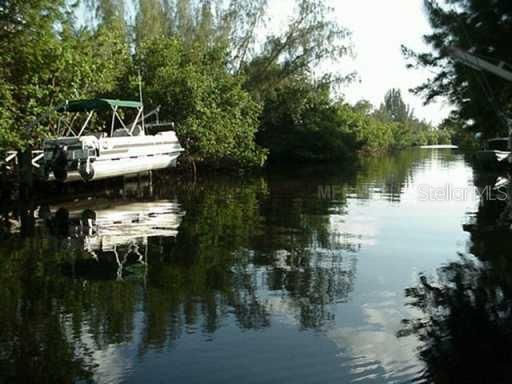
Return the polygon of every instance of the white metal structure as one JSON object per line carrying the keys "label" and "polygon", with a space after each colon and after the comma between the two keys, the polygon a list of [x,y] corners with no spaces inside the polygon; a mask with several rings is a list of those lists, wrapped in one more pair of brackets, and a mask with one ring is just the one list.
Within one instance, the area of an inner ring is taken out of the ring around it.
{"label": "white metal structure", "polygon": [[512,82],[512,72],[506,69],[505,70],[506,63],[501,62],[497,65],[493,64],[474,55],[455,47],[450,47],[448,50],[449,54],[455,59],[461,63],[479,71],[485,70],[498,76],[504,79]]}
{"label": "white metal structure", "polygon": [[[4,167],[9,171],[13,171],[17,167],[18,163],[18,151],[6,151],[4,158],[0,161],[0,165]],[[40,162],[44,155],[42,150],[32,150],[32,158],[31,163],[34,168],[40,168]]]}

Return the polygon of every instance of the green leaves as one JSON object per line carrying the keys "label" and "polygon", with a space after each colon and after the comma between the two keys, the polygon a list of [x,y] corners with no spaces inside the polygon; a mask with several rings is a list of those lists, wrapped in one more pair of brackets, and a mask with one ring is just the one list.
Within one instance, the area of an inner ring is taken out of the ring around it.
{"label": "green leaves", "polygon": [[284,85],[275,88],[273,92],[268,94],[262,116],[262,128],[258,136],[258,142],[270,150],[270,160],[275,161],[324,161],[349,157],[353,154],[356,147],[354,136],[347,129],[338,112],[336,105],[331,101],[328,86],[311,84],[306,77],[297,77],[288,81]]}
{"label": "green leaves", "polygon": [[55,117],[52,112],[55,107],[67,99],[112,95],[120,85],[120,80],[126,76],[130,63],[128,40],[124,26],[119,19],[109,19],[113,22],[99,24],[94,30],[76,29],[73,17],[64,1],[39,0],[34,2],[8,1],[1,10],[0,17],[5,27],[0,29],[1,40],[0,75],[0,148],[16,149],[31,143],[35,145],[43,138],[54,133]]}
{"label": "green leaves", "polygon": [[241,78],[228,73],[225,65],[228,52],[225,46],[206,47],[196,44],[190,48],[186,47],[180,38],[168,37],[144,42],[138,50],[136,62],[142,71],[145,91],[145,99],[152,105],[162,105],[161,116],[175,122],[177,133],[187,150],[187,154],[195,161],[202,161],[215,166],[235,166],[240,167],[261,166],[265,159],[265,152],[255,144],[254,138],[258,125],[260,108],[241,86]]}
{"label": "green leaves", "polygon": [[268,155],[277,160],[326,161],[349,157],[362,149],[372,153],[413,143],[411,124],[402,125],[410,113],[398,94],[391,97],[391,121],[377,116],[367,104],[353,107],[336,101],[331,92],[334,86],[351,76],[316,73],[318,63],[336,61],[350,53],[349,32],[335,21],[324,0],[297,0],[296,12],[282,34],[264,36],[261,44],[256,44],[256,32],[265,20],[266,0],[248,0],[221,2],[180,0],[161,2],[157,0],[138,0],[133,26],[126,15],[123,0],[88,0],[80,27],[67,1],[38,0],[29,5],[25,2],[10,0],[0,14],[6,27],[0,28],[0,46],[6,54],[0,57],[0,148],[18,148],[32,142],[36,145],[46,136],[56,134],[56,118],[51,114],[44,121],[39,118],[67,99],[99,97],[138,98],[139,71],[143,81],[144,101],[148,110],[161,104],[160,120],[175,122],[177,133],[186,150],[186,159],[216,167],[240,168],[262,166]]}
{"label": "green leaves", "polygon": [[413,92],[423,95],[427,103],[440,96],[448,99],[456,107],[455,116],[469,132],[481,131],[487,138],[508,133],[499,112],[508,113],[512,112],[512,84],[490,74],[474,70],[454,61],[450,56],[447,48],[455,46],[490,61],[512,63],[512,55],[508,45],[512,34],[512,3],[508,0],[452,0],[447,3],[430,0],[425,0],[425,7],[433,32],[423,37],[434,52],[416,53],[405,47],[402,48],[404,55],[410,61],[409,68],[426,68],[434,74],[429,80],[415,88]]}

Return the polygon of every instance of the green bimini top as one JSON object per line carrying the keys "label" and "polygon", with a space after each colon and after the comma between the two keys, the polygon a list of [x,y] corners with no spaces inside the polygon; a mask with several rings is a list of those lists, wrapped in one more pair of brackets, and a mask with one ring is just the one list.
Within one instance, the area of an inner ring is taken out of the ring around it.
{"label": "green bimini top", "polygon": [[141,108],[143,104],[138,101],[108,99],[99,98],[97,99],[75,100],[68,101],[57,108],[57,112],[85,112],[95,110],[101,111],[106,110],[111,110],[118,107],[125,108]]}

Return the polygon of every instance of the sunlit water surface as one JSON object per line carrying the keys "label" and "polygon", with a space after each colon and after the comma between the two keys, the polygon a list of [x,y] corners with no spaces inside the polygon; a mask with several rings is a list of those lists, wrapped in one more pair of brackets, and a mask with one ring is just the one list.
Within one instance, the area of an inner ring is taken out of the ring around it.
{"label": "sunlit water surface", "polygon": [[213,177],[193,183],[155,183],[153,192],[142,182],[132,182],[115,191],[97,192],[95,199],[80,195],[79,200],[36,202],[29,209],[6,207],[0,253],[0,382],[193,383],[393,383],[431,380],[427,359],[418,354],[424,344],[414,332],[405,332],[402,320],[425,317],[417,307],[407,305],[406,289],[418,286],[421,274],[432,278],[440,268],[470,252],[470,234],[462,229],[464,224],[473,222],[478,206],[472,171],[461,155],[452,150],[417,149],[365,162],[357,171],[346,170],[347,166],[273,171],[266,176],[239,178]]}

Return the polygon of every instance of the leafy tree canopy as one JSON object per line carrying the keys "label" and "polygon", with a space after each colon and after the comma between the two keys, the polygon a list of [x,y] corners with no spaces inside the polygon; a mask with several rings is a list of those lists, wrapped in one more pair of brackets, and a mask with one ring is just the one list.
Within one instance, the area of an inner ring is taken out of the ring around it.
{"label": "leafy tree canopy", "polygon": [[429,102],[440,96],[447,97],[456,107],[456,118],[462,121],[470,131],[482,131],[487,137],[505,133],[506,128],[500,113],[511,113],[512,103],[512,84],[494,75],[477,71],[457,62],[450,57],[448,48],[457,47],[490,61],[512,63],[512,53],[509,48],[509,43],[512,36],[512,3],[508,0],[450,0],[442,2],[434,0],[425,0],[425,7],[433,32],[423,37],[434,52],[417,53],[403,46],[403,52],[410,60],[410,67],[425,67],[435,74],[427,81],[413,90],[424,97]]}

